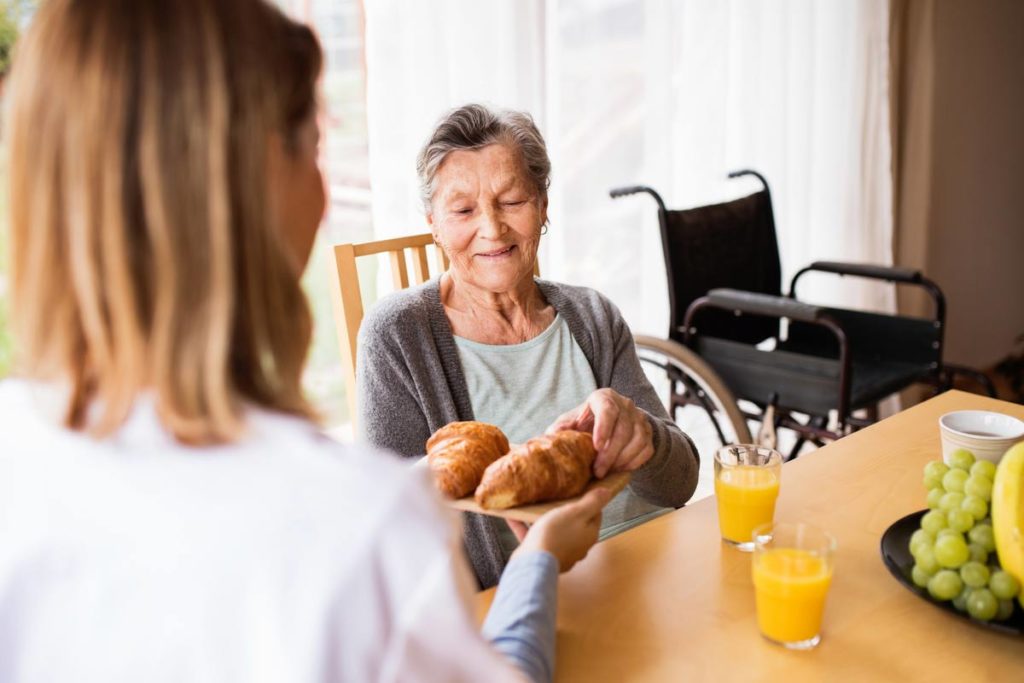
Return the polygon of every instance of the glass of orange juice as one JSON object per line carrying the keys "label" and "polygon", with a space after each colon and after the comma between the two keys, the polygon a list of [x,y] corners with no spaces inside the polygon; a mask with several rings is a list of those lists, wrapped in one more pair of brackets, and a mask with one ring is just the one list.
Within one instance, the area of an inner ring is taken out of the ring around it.
{"label": "glass of orange juice", "polygon": [[714,461],[715,477],[714,481],[721,535],[724,540],[748,553],[754,549],[753,534],[754,528],[772,521],[777,497],[779,492],[782,458],[778,451],[765,447],[741,444],[723,447],[716,452]]}
{"label": "glass of orange juice", "polygon": [[829,534],[813,526],[801,523],[777,523],[760,526],[754,531],[755,545],[752,569],[758,624],[763,636],[788,648],[801,650],[814,648],[820,641],[821,625],[825,602],[833,571],[836,542]]}

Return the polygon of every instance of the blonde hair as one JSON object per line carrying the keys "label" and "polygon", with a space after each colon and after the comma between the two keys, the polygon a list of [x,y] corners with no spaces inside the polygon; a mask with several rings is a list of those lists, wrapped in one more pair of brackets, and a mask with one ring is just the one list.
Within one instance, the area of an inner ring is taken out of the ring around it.
{"label": "blonde hair", "polygon": [[11,318],[20,369],[30,377],[67,382],[70,388],[64,419],[66,426],[104,436],[120,427],[141,391],[152,393],[161,422],[181,443],[200,444],[230,441],[240,436],[247,402],[289,414],[314,417],[299,385],[312,330],[311,314],[275,214],[266,174],[267,143],[274,133],[292,141],[300,123],[313,113],[322,55],[312,33],[260,0],[46,0],[17,50],[7,96],[12,100],[7,122],[11,211]]}

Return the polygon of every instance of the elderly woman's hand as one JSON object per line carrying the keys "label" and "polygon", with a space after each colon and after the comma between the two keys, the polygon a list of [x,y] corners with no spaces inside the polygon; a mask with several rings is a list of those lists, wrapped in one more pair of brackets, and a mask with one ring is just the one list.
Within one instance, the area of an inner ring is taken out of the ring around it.
{"label": "elderly woman's hand", "polygon": [[633,401],[611,389],[606,388],[594,391],[583,404],[559,417],[548,429],[548,433],[569,429],[592,432],[597,455],[593,468],[595,476],[602,478],[610,472],[634,471],[648,461],[653,454],[652,428],[644,412],[636,407]]}

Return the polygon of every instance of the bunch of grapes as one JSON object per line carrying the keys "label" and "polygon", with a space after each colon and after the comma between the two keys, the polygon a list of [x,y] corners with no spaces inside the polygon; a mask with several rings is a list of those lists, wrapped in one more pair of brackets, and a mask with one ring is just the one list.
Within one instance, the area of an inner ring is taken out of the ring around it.
{"label": "bunch of grapes", "polygon": [[990,461],[976,460],[970,451],[959,449],[950,454],[950,466],[941,461],[930,461],[923,470],[929,510],[922,518],[920,527],[911,537],[909,548],[915,560],[911,577],[916,586],[926,589],[935,600],[951,601],[956,609],[982,621],[1005,620],[1013,614],[1015,597],[1020,589],[1017,579],[999,567],[989,509],[996,467]]}

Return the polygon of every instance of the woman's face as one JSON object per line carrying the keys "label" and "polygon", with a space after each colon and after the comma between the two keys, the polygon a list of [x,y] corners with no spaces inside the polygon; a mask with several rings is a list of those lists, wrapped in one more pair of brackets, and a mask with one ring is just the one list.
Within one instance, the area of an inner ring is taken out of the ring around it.
{"label": "woman's face", "polygon": [[541,228],[546,219],[547,198],[538,193],[517,150],[504,144],[492,144],[477,150],[461,150],[449,153],[438,170],[428,220],[435,240],[444,248],[451,262],[451,267],[459,280],[491,292],[506,292],[532,277]]}
{"label": "woman's face", "polygon": [[323,177],[319,165],[319,127],[315,111],[302,124],[292,141],[288,142],[276,135],[272,137],[268,158],[270,191],[274,193],[278,224],[284,231],[285,244],[289,247],[299,272],[304,270],[314,242],[317,230],[325,212],[326,196]]}

